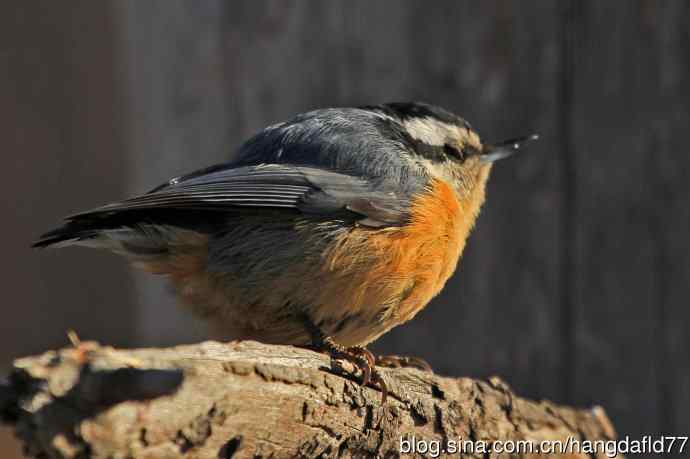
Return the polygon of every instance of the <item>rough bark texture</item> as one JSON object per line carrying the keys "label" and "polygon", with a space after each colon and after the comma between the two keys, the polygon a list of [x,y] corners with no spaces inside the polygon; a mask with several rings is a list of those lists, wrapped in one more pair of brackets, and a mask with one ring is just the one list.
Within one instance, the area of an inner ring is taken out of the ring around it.
{"label": "rough bark texture", "polygon": [[484,382],[465,378],[453,379],[411,369],[381,369],[391,394],[383,407],[379,390],[360,387],[356,381],[338,374],[338,367],[322,354],[289,346],[271,346],[249,341],[227,343],[209,342],[163,349],[117,350],[91,343],[16,360],[9,380],[0,386],[0,407],[4,420],[14,425],[17,435],[25,442],[27,454],[36,457],[160,458],[177,457],[214,458],[277,457],[400,457],[400,438],[436,440],[458,439],[485,440],[522,439],[540,441],[544,439],[615,439],[615,433],[602,408],[581,409],[557,406],[547,401],[535,402],[519,398],[497,377]]}

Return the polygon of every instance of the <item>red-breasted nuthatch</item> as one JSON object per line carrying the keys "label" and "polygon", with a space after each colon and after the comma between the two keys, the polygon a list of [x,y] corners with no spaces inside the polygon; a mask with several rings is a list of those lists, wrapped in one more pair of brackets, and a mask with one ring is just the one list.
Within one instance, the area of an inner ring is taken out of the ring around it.
{"label": "red-breasted nuthatch", "polygon": [[375,359],[363,346],[415,316],[441,289],[454,271],[485,197],[485,186],[493,161],[510,155],[532,136],[486,145],[465,120],[441,108],[421,103],[395,103],[357,108],[328,108],[301,114],[288,121],[269,126],[242,145],[232,161],[175,178],[143,195],[70,216],[64,226],[44,234],[35,247],[78,245],[110,249],[147,271],[169,277],[183,302],[230,337],[274,343],[317,346],[335,357],[351,358],[362,370],[365,383],[372,379],[385,391],[385,385],[375,368]]}

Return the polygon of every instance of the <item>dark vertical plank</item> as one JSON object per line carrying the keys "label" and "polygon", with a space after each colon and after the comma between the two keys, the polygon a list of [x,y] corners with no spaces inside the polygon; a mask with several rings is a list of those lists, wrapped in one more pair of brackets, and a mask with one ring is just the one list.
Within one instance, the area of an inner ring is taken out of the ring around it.
{"label": "dark vertical plank", "polygon": [[321,107],[328,100],[332,106],[344,104],[342,96],[343,42],[342,30],[343,14],[348,7],[342,2],[283,2],[279,0],[257,1],[226,4],[223,28],[224,58],[230,101],[233,109],[242,119],[241,135],[248,136],[269,123],[290,117],[299,112]]}
{"label": "dark vertical plank", "polygon": [[129,343],[133,310],[125,287],[128,282],[123,263],[101,253],[86,250],[34,251],[28,247],[37,235],[59,224],[64,215],[117,197],[122,193],[124,172],[121,159],[123,140],[120,105],[121,97],[112,58],[115,46],[114,31],[107,9],[83,0],[68,9],[51,2],[3,3],[0,21],[0,150],[3,154],[0,212],[3,216],[3,260],[0,269],[3,282],[2,320],[0,324],[1,362],[5,366],[15,355],[36,352],[66,343],[65,330],[74,327],[86,337],[123,345]]}
{"label": "dark vertical plank", "polygon": [[621,433],[637,436],[654,433],[669,434],[687,432],[690,425],[687,410],[689,379],[687,290],[690,261],[687,238],[690,233],[690,221],[687,204],[690,195],[686,132],[690,120],[687,109],[690,65],[688,61],[690,16],[687,2],[590,2],[579,2],[575,31],[572,129],[577,176],[576,288],[577,292],[576,339],[574,396],[579,403],[604,403]]}
{"label": "dark vertical plank", "polygon": [[[2,159],[0,185],[0,214],[2,218],[2,259],[0,277],[3,281],[0,308],[0,374],[4,373],[13,358],[66,345],[66,329],[75,328],[83,338],[100,340],[117,345],[131,345],[133,310],[128,287],[129,283],[123,262],[94,251],[78,250],[36,252],[29,248],[31,241],[41,232],[57,225],[64,215],[122,195],[123,188],[121,98],[113,61],[115,31],[106,5],[87,1],[72,1],[69,8],[58,2],[0,2],[0,155]],[[0,458],[22,457],[19,445],[3,429],[0,433]]]}

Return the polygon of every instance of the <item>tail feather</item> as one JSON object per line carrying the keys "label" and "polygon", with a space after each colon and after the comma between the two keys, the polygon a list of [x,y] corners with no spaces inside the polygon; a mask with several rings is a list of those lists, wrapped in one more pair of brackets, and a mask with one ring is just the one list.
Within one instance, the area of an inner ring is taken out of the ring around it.
{"label": "tail feather", "polygon": [[59,248],[74,245],[105,249],[130,257],[144,255],[159,254],[166,251],[169,243],[175,238],[179,229],[173,227],[146,222],[131,223],[127,225],[114,224],[112,222],[89,219],[78,219],[67,222],[62,226],[42,235],[32,246],[36,248]]}
{"label": "tail feather", "polygon": [[97,248],[104,248],[119,252],[123,251],[123,245],[130,241],[141,244],[150,245],[154,244],[160,247],[162,242],[158,231],[153,230],[157,225],[142,218],[140,214],[129,212],[117,212],[108,214],[87,214],[68,218],[63,225],[40,236],[32,246],[36,248],[61,247],[72,245],[78,245]]}
{"label": "tail feather", "polygon": [[57,248],[71,245],[86,244],[90,241],[98,237],[101,231],[92,225],[88,225],[81,222],[70,221],[64,225],[41,235],[32,245],[33,248],[44,248],[53,247]]}
{"label": "tail feather", "polygon": [[57,248],[75,245],[109,250],[126,257],[134,262],[158,259],[168,253],[171,247],[204,245],[207,234],[212,233],[222,224],[227,221],[227,217],[218,212],[208,212],[157,210],[148,209],[144,211],[134,211],[128,210],[119,212],[84,214],[69,218],[63,225],[42,235],[31,246],[37,248]]}
{"label": "tail feather", "polygon": [[195,231],[201,233],[212,233],[223,227],[228,221],[229,215],[223,212],[211,211],[167,209],[146,209],[142,210],[127,210],[111,212],[96,212],[76,215],[68,218],[65,224],[42,235],[31,245],[38,248],[51,247],[58,247],[77,244],[82,245],[91,245],[104,237],[108,238],[113,237],[121,240],[131,235],[138,239],[145,237],[159,239],[161,231],[167,236],[172,228]]}

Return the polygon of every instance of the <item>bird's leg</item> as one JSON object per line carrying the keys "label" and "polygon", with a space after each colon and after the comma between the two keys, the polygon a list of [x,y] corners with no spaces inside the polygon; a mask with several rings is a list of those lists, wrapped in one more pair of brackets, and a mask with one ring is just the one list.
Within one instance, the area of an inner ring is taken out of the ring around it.
{"label": "bird's leg", "polygon": [[388,355],[377,355],[375,360],[376,365],[391,368],[415,368],[433,373],[433,369],[428,362],[421,358],[412,356]]}
{"label": "bird's leg", "polygon": [[376,368],[376,359],[372,353],[363,346],[354,346],[346,347],[334,341],[332,337],[325,335],[321,329],[306,315],[303,318],[305,325],[310,334],[313,346],[316,350],[327,353],[334,359],[342,359],[350,362],[362,371],[362,378],[361,385],[365,386],[370,384],[380,389],[382,393],[381,404],[386,402],[388,391],[385,382]]}

